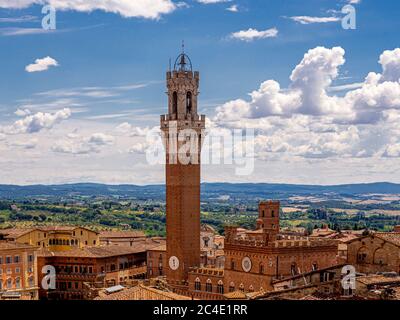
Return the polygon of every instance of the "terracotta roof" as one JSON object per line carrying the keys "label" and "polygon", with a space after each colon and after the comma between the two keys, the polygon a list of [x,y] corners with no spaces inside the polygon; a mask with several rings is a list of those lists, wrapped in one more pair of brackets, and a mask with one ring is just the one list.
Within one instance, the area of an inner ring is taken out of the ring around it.
{"label": "terracotta roof", "polygon": [[236,291],[225,294],[224,295],[225,298],[235,300],[246,300],[247,298],[246,294],[243,292],[239,290],[236,290]]}
{"label": "terracotta roof", "polygon": [[143,286],[144,285],[140,285],[135,287],[127,289],[114,293],[107,295],[102,294],[94,300],[191,300],[191,298],[184,296],[178,295],[174,293],[162,291],[155,288]]}
{"label": "terracotta roof", "polygon": [[36,230],[45,232],[56,231],[68,231],[70,232],[79,228],[87,230],[95,233],[99,233],[97,232],[84,227],[78,226],[37,226],[39,227],[25,228],[14,228],[4,229],[0,230],[0,234],[4,234],[6,238],[15,238]]}
{"label": "terracotta roof", "polygon": [[207,224],[202,224],[200,228],[202,229],[199,229],[203,232],[210,232],[216,234],[216,233],[215,229],[211,226]]}
{"label": "terracotta roof", "polygon": [[132,254],[143,252],[147,251],[147,246],[143,244],[141,244],[134,246],[99,246],[93,247],[75,248],[71,250],[63,251],[50,251],[45,249],[41,249],[38,253],[39,256],[48,257],[52,256],[55,257],[68,257],[91,258],[101,258]]}
{"label": "terracotta roof", "polygon": [[395,277],[386,277],[382,275],[369,275],[371,276],[367,276],[357,277],[356,280],[357,281],[363,284],[368,285],[374,285],[392,283],[400,283],[400,278],[399,276]]}
{"label": "terracotta roof", "polygon": [[0,230],[0,234],[4,235],[7,238],[12,238],[19,237],[34,230],[34,228],[11,228],[7,229],[4,229]]}
{"label": "terracotta roof", "polygon": [[148,250],[155,251],[166,251],[166,244],[162,244],[164,245],[161,245],[154,247]]}
{"label": "terracotta roof", "polygon": [[132,238],[145,237],[145,235],[143,231],[139,230],[134,230],[132,231],[101,231],[100,234],[100,238]]}
{"label": "terracotta roof", "polygon": [[374,232],[373,235],[381,239],[392,243],[396,245],[396,246],[400,246],[400,233],[394,232]]}
{"label": "terracotta roof", "polygon": [[31,249],[38,248],[30,245],[17,243],[15,242],[0,241],[0,250],[10,250],[19,249],[23,249],[28,248],[26,249]]}

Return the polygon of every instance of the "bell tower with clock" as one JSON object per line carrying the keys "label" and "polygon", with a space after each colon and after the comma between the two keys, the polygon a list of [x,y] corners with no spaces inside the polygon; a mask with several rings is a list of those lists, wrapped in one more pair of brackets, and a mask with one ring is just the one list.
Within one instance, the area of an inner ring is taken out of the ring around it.
{"label": "bell tower with clock", "polygon": [[174,68],[167,72],[168,115],[161,115],[161,128],[166,155],[166,222],[167,244],[167,269],[166,274],[168,283],[172,286],[177,288],[187,285],[189,267],[198,267],[200,262],[200,158],[203,139],[203,131],[205,127],[205,116],[197,114],[197,100],[199,92],[199,72],[193,72],[190,59],[183,51],[175,61]]}

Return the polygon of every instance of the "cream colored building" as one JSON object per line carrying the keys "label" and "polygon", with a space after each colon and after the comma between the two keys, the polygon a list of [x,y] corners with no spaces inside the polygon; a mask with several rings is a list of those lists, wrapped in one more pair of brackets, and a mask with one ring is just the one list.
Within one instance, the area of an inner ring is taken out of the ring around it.
{"label": "cream colored building", "polygon": [[99,234],[96,232],[83,227],[75,226],[46,226],[44,227],[6,229],[0,231],[0,238],[9,241],[13,241],[17,243],[30,245],[45,248],[51,251],[62,251],[69,250],[73,248],[82,248],[86,246],[96,246],[100,245]]}

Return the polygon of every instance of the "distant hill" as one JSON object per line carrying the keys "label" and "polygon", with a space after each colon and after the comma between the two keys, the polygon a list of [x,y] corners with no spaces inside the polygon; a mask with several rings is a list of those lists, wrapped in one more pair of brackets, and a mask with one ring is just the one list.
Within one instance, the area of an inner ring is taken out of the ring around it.
{"label": "distant hill", "polygon": [[[215,198],[221,195],[228,195],[235,198],[267,198],[278,198],[296,195],[306,196],[311,195],[333,194],[340,195],[356,195],[373,193],[386,194],[400,194],[400,184],[387,183],[384,182],[380,183],[338,185],[332,186],[306,185],[278,184],[259,183],[253,184],[247,183],[241,184],[219,183],[206,183],[202,184],[202,196],[206,199]],[[76,196],[95,197],[101,196],[108,197],[117,197],[143,199],[154,199],[163,200],[165,196],[165,185],[149,185],[145,186],[131,185],[110,185],[90,183],[81,183],[79,184],[49,185],[16,186],[14,185],[0,185],[0,198],[13,199],[29,198],[68,197]]]}

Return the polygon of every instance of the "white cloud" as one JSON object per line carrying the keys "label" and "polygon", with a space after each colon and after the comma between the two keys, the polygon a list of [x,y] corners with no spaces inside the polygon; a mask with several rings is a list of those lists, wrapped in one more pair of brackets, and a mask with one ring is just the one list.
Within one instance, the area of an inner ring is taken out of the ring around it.
{"label": "white cloud", "polygon": [[27,66],[26,66],[25,70],[30,73],[35,72],[39,72],[48,70],[50,66],[57,66],[59,65],[57,61],[54,59],[48,56],[47,57],[40,59],[36,59],[34,64],[30,64]]}
{"label": "white cloud", "polygon": [[125,134],[127,134],[132,137],[144,137],[152,130],[148,127],[142,128],[133,126],[130,124],[126,122],[124,122],[117,126],[115,130],[118,132]]}
{"label": "white cloud", "polygon": [[[364,82],[332,87],[332,82],[338,78],[340,68],[345,62],[343,49],[338,46],[330,49],[318,47],[308,51],[300,62],[294,69],[290,77],[291,82],[288,88],[281,88],[279,83],[273,80],[264,81],[259,88],[251,93],[249,101],[242,99],[229,101],[218,108],[214,121],[219,127],[244,128],[255,128],[257,133],[255,140],[257,158],[270,161],[278,159],[290,161],[294,159],[329,159],[394,158],[399,157],[400,133],[398,126],[400,119],[400,83],[398,79],[399,71],[398,66],[400,62],[399,49],[384,52],[380,57],[383,73],[369,73]],[[338,96],[332,94],[341,90],[347,91],[344,95]]]}
{"label": "white cloud", "polygon": [[384,51],[380,57],[379,63],[382,65],[383,70],[382,77],[381,81],[386,81],[399,82],[400,78],[400,48],[396,48],[398,49]]}
{"label": "white cloud", "polygon": [[112,144],[114,141],[114,137],[107,135],[103,133],[93,133],[88,140],[88,143],[91,144],[97,145],[99,146]]}
{"label": "white cloud", "polygon": [[337,22],[341,20],[341,18],[337,17],[322,17],[302,16],[291,16],[293,17],[288,17],[292,20],[298,22],[302,24],[306,24],[323,23]]}
{"label": "white cloud", "polygon": [[342,123],[375,123],[383,117],[385,109],[400,109],[400,84],[398,80],[400,60],[399,49],[391,51],[385,51],[379,59],[383,69],[383,74],[370,73],[362,83],[347,87],[348,91],[344,96],[328,95],[336,90],[330,90],[332,82],[338,78],[339,69],[345,62],[343,49],[339,47],[330,48],[318,47],[307,51],[302,60],[295,68],[290,77],[291,83],[288,89],[282,89],[279,83],[273,80],[268,80],[262,83],[259,89],[250,93],[251,101],[239,100],[230,101],[217,109],[216,121],[225,122],[256,118],[278,115],[287,117],[296,114],[301,114],[317,116],[323,115],[331,117],[333,122]]}
{"label": "white cloud", "polygon": [[86,1],[78,0],[0,0],[0,8],[18,9],[25,8],[35,4],[49,4],[58,10],[72,10],[82,12],[91,12],[95,10],[101,10],[107,12],[118,14],[124,17],[139,17],[151,19],[157,19],[164,15],[172,12],[176,9],[176,5],[170,0],[84,0]]}
{"label": "white cloud", "polygon": [[228,11],[233,12],[237,13],[235,12],[239,12],[239,10],[238,5],[235,4],[225,9]]}
{"label": "white cloud", "polygon": [[21,117],[27,116],[31,114],[31,111],[28,109],[18,109],[14,114]]}
{"label": "white cloud", "polygon": [[36,139],[29,139],[31,140],[23,141],[17,141],[11,142],[7,145],[14,147],[17,147],[25,149],[32,149],[36,148],[37,144],[38,144],[38,140]]}
{"label": "white cloud", "polygon": [[229,2],[233,0],[197,0],[197,2],[204,4],[213,4],[220,3]]}
{"label": "white cloud", "polygon": [[102,150],[100,148],[105,146],[112,145],[115,140],[113,136],[102,133],[94,133],[87,137],[83,137],[76,133],[72,133],[67,135],[67,139],[62,140],[55,143],[55,145],[51,147],[51,150],[56,153],[72,154],[76,155],[80,155],[94,153],[98,153]]}
{"label": "white cloud", "polygon": [[254,40],[259,39],[272,38],[277,37],[278,33],[278,32],[277,28],[273,28],[262,31],[257,30],[257,29],[250,28],[247,30],[243,30],[236,32],[232,33],[230,36],[231,38],[236,39],[243,41],[250,42]]}
{"label": "white cloud", "polygon": [[47,113],[39,112],[33,115],[26,116],[24,119],[18,120],[13,124],[8,126],[0,126],[0,132],[11,135],[14,134],[35,133],[40,131],[43,129],[51,129],[55,125],[67,119],[71,116],[71,110],[65,107],[64,109],[52,114],[53,113]]}

